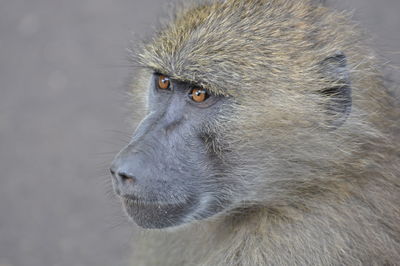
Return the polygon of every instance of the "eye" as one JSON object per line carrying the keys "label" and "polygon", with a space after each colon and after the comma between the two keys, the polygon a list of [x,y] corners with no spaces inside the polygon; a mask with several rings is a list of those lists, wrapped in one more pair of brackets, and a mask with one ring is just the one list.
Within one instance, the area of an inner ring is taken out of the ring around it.
{"label": "eye", "polygon": [[189,94],[189,97],[194,101],[200,103],[200,102],[204,102],[209,96],[209,94],[206,89],[200,88],[193,88]]}
{"label": "eye", "polygon": [[160,75],[158,78],[158,85],[159,89],[165,90],[169,90],[171,85],[171,83],[170,78],[166,76]]}

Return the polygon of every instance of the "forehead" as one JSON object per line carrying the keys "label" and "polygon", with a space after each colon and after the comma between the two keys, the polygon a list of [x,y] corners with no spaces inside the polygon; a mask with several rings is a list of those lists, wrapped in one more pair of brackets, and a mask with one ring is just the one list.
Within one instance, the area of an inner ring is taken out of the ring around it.
{"label": "forehead", "polygon": [[150,43],[145,46],[139,57],[142,64],[157,73],[161,73],[177,81],[187,82],[209,87],[211,86],[204,77],[206,74],[208,77],[219,74],[208,67],[208,61],[212,61],[212,51],[206,52],[207,48],[204,42],[209,36],[210,32],[205,30],[204,27],[209,19],[210,15],[217,7],[217,5],[204,5],[191,8],[178,13],[176,18],[172,23],[165,26]]}
{"label": "forehead", "polygon": [[175,19],[170,24],[166,25],[152,41],[145,46],[139,56],[140,62],[145,66],[177,80],[194,83],[207,88],[217,94],[232,95],[238,90],[245,90],[247,85],[249,90],[257,83],[262,84],[273,84],[279,82],[295,83],[290,79],[298,79],[296,84],[301,84],[314,59],[310,56],[310,49],[318,40],[310,38],[308,31],[315,33],[316,27],[308,21],[311,15],[323,17],[324,9],[311,6],[307,0],[292,1],[284,0],[231,0],[228,1],[194,7],[178,12]]}

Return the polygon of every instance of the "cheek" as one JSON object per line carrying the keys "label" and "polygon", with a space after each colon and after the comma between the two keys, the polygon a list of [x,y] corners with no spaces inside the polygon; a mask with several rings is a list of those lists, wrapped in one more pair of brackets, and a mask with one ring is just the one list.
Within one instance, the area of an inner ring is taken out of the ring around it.
{"label": "cheek", "polygon": [[179,182],[199,194],[208,193],[216,194],[221,188],[220,177],[224,175],[223,166],[224,165],[219,155],[215,149],[218,149],[215,142],[209,137],[206,142],[204,138],[193,137],[187,138],[183,138],[183,145],[180,149],[175,148],[170,151],[175,155],[166,159],[166,164],[169,165],[170,171],[176,170],[176,175],[171,174],[171,178],[178,182]]}
{"label": "cheek", "polygon": [[207,152],[203,143],[191,136],[182,136],[176,133],[170,135],[162,142],[156,140],[149,144],[146,151],[147,155],[146,162],[152,162],[149,166],[153,177],[164,181],[178,184],[181,186],[185,186],[190,187],[197,186],[211,174],[211,169],[209,164],[209,160]]}

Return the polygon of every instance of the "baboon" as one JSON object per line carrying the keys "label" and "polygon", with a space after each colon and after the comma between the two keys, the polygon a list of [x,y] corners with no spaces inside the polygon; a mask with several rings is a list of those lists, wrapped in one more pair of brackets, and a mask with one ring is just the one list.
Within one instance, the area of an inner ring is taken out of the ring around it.
{"label": "baboon", "polygon": [[114,190],[121,198],[127,215],[143,229],[134,244],[134,265],[400,265],[400,172],[399,105],[379,71],[379,60],[364,43],[365,36],[346,13],[332,10],[320,2],[311,0],[228,0],[197,2],[178,8],[171,21],[162,26],[158,33],[137,52],[136,60],[142,67],[132,81],[134,99],[145,103],[143,113],[145,117],[138,126],[130,142],[115,158],[111,168]]}

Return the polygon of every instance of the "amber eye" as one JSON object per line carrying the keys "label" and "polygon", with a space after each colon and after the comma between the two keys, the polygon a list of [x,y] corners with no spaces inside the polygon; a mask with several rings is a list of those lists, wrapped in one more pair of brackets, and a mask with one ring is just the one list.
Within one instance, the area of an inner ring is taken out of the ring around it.
{"label": "amber eye", "polygon": [[166,90],[170,89],[171,83],[170,79],[168,77],[161,75],[160,75],[158,79],[158,87],[161,89]]}
{"label": "amber eye", "polygon": [[192,100],[196,102],[204,102],[209,96],[209,95],[206,89],[200,88],[193,88],[189,95]]}

